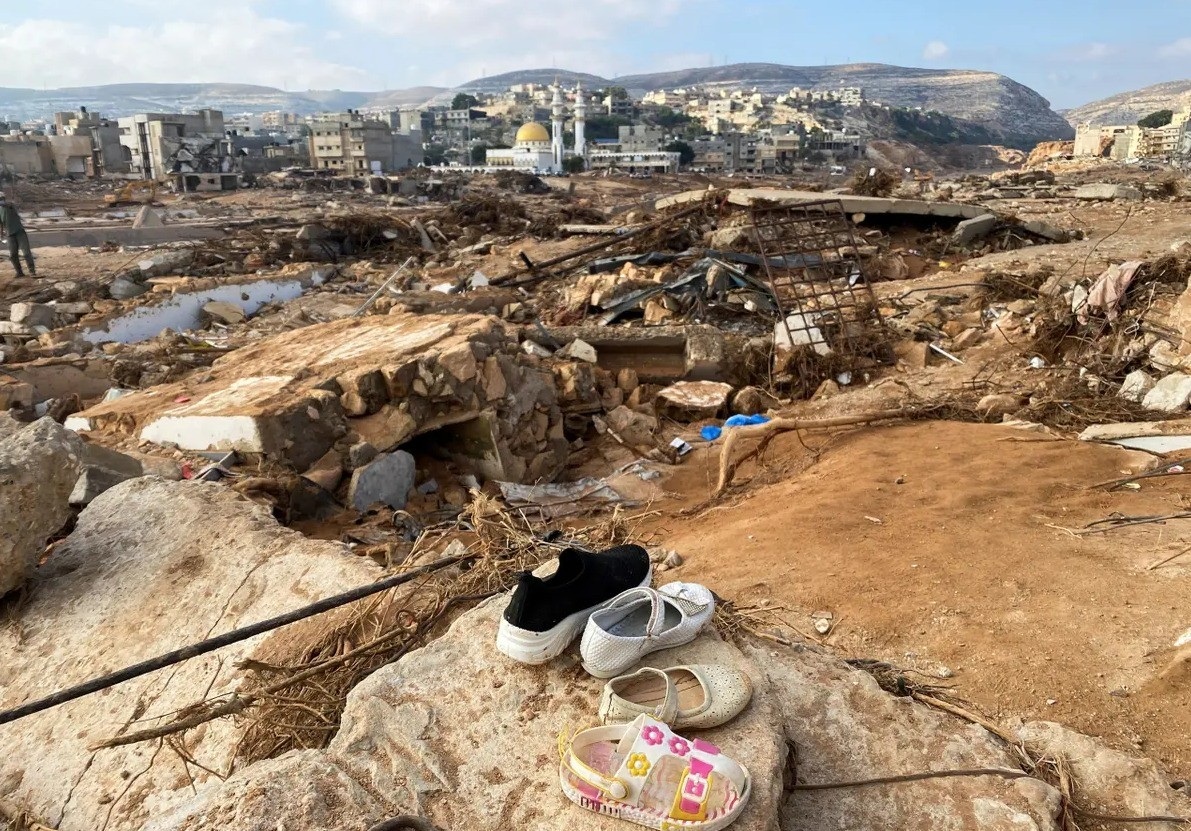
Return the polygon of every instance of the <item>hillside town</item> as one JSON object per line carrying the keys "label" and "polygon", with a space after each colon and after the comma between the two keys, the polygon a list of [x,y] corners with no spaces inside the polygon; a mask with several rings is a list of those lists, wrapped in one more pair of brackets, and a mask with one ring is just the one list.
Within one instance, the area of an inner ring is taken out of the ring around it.
{"label": "hillside town", "polygon": [[787,85],[803,68],[745,65],[663,74],[664,84],[534,69],[368,105],[326,91],[303,112],[247,107],[208,91],[191,107],[148,87],[98,92],[69,109],[0,122],[0,501],[0,831],[612,831],[637,825],[668,831],[1074,831],[1191,827],[1191,510],[1191,109],[1177,96],[1090,117],[990,72],[867,65],[818,69],[830,83]]}
{"label": "hillside town", "polygon": [[695,90],[649,93],[634,101],[623,88],[585,92],[580,84],[571,90],[526,84],[483,100],[461,92],[449,106],[307,115],[277,112],[238,117],[207,109],[193,115],[150,113],[112,119],[86,111],[54,113],[53,123],[10,123],[0,146],[0,170],[25,175],[164,179],[168,173],[179,190],[226,190],[232,174],[258,175],[298,165],[350,175],[388,174],[426,164],[492,170],[506,167],[543,174],[607,169],[632,173],[673,173],[684,167],[702,172],[774,172],[810,158],[822,162],[862,158],[865,142],[858,128],[845,126],[847,111],[864,105],[863,90],[815,91],[795,89],[780,97],[724,87],[713,92]]}

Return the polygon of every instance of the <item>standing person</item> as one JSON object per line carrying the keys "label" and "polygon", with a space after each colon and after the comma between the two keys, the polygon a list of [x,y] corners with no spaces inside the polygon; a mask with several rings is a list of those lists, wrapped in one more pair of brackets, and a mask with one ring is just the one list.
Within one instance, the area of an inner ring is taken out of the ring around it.
{"label": "standing person", "polygon": [[36,277],[36,269],[27,232],[15,207],[8,203],[4,195],[0,193],[0,243],[7,239],[11,261],[15,269],[18,278],[24,277],[19,255],[23,253],[31,275]]}

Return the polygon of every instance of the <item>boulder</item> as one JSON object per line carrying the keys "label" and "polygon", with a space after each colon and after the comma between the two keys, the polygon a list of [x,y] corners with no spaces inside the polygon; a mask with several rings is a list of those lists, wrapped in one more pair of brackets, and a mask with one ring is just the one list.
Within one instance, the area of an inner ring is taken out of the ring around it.
{"label": "boulder", "polygon": [[1191,375],[1175,373],[1160,379],[1149,392],[1142,398],[1142,404],[1146,409],[1164,412],[1173,412],[1186,410],[1191,399]]}
{"label": "boulder", "polygon": [[70,494],[68,501],[71,506],[80,507],[88,505],[101,494],[121,483],[133,477],[125,472],[115,471],[102,467],[87,467],[80,474]]}
{"label": "boulder", "polygon": [[623,405],[614,409],[607,414],[604,420],[608,428],[628,444],[645,452],[657,447],[654,437],[659,425],[656,419],[633,410]]}
{"label": "boulder", "polygon": [[130,299],[142,295],[149,291],[148,287],[141,283],[136,282],[126,277],[121,276],[114,279],[108,289],[109,294],[113,299],[120,300]]}
{"label": "boulder", "polygon": [[21,587],[34,569],[48,539],[63,527],[72,514],[69,499],[83,469],[84,442],[75,434],[66,430],[50,418],[45,418],[12,433],[0,441],[0,595]]}
{"label": "boulder", "polygon": [[398,510],[405,508],[409,492],[415,484],[416,466],[414,457],[405,451],[400,450],[380,455],[373,461],[353,471],[348,493],[348,501],[351,507],[362,512],[379,503]]}
{"label": "boulder", "polygon": [[[143,478],[121,484],[97,498],[80,516],[76,528],[40,570],[37,583],[20,610],[20,624],[0,630],[0,710],[12,707],[167,652],[304,606],[318,600],[377,580],[382,572],[367,559],[353,556],[343,544],[313,540],[279,526],[268,511],[222,485]],[[154,724],[193,702],[229,694],[245,681],[241,662],[255,657],[267,661],[302,630],[300,623],[177,665],[0,727],[0,781],[5,799],[67,831],[132,831],[143,827],[152,816],[186,802],[220,779],[206,771],[228,771],[244,733],[244,725],[216,721],[179,738],[202,767],[187,764],[154,741],[93,753],[88,747],[127,729]]]}
{"label": "boulder", "polygon": [[966,246],[981,240],[994,230],[999,220],[996,215],[989,213],[959,223],[953,235],[953,241],[960,246]]}
{"label": "boulder", "polygon": [[594,364],[597,363],[598,355],[594,347],[580,339],[576,339],[569,344],[557,353],[559,357],[570,358],[574,360],[579,360]]}
{"label": "boulder", "polygon": [[763,414],[770,409],[780,406],[781,400],[760,387],[750,386],[737,391],[732,397],[732,410],[734,414],[746,415]]}
{"label": "boulder", "polygon": [[[871,674],[850,668],[839,659],[810,647],[781,648],[753,644],[743,650],[762,671],[770,688],[781,691],[776,698],[786,738],[797,750],[797,782],[805,784],[851,781],[887,775],[953,768],[1019,768],[1017,753],[985,730],[906,698],[887,694]],[[876,831],[880,829],[943,829],[964,831],[1058,831],[1059,793],[1047,784],[1034,779],[1007,781],[984,778],[931,779],[914,783],[912,794],[898,787],[792,792],[784,803],[780,826],[783,831]]]}
{"label": "boulder", "polygon": [[1023,401],[1021,397],[1011,394],[990,394],[983,397],[977,404],[977,410],[984,416],[998,418],[1018,412],[1023,407]]}
{"label": "boulder", "polygon": [[1042,757],[1063,759],[1068,763],[1073,780],[1078,783],[1077,793],[1081,806],[1105,814],[1132,816],[1191,816],[1191,800],[1185,791],[1176,790],[1169,785],[1174,778],[1163,772],[1154,761],[1131,756],[1107,747],[1098,740],[1071,730],[1053,722],[1027,722],[1018,724],[1014,731],[1034,755]]}
{"label": "boulder", "polygon": [[1136,370],[1125,377],[1118,395],[1122,398],[1139,403],[1145,398],[1154,387],[1156,382],[1151,376],[1142,370]]}
{"label": "boulder", "polygon": [[[239,831],[272,831],[277,828],[362,829],[403,812],[427,816],[438,828],[474,831],[607,831],[620,824],[567,801],[558,784],[558,735],[594,724],[603,682],[583,674],[572,654],[541,667],[513,663],[492,648],[491,639],[508,598],[496,597],[462,616],[443,637],[372,674],[351,692],[339,732],[325,750],[296,752],[246,769],[217,788],[205,791],[184,808],[158,815],[144,831],[220,831],[233,825]],[[697,734],[749,768],[754,788],[749,805],[732,827],[733,831],[776,831],[787,750],[772,691],[754,665],[730,644],[709,633],[689,645],[649,655],[648,665],[660,667],[696,663],[736,666],[749,674],[757,688],[750,707],[728,726]]]}
{"label": "boulder", "polygon": [[[352,692],[338,732],[325,750],[298,751],[248,767],[222,783],[202,790],[186,805],[157,813],[144,831],[272,831],[277,827],[323,829],[362,828],[404,812],[425,816],[438,828],[480,831],[555,831],[607,831],[618,823],[572,805],[562,794],[557,781],[557,737],[594,722],[601,683],[581,672],[573,651],[540,668],[503,659],[479,633],[494,632],[507,598],[494,598],[460,617],[443,637],[372,674]],[[1061,800],[1057,791],[1040,780],[975,777],[929,779],[904,787],[784,792],[783,783],[791,775],[801,784],[827,783],[948,768],[1019,768],[1016,751],[980,727],[883,690],[874,677],[812,646],[779,647],[754,641],[738,648],[707,632],[689,645],[649,655],[648,666],[713,663],[739,667],[754,683],[753,701],[739,718],[722,728],[697,734],[748,766],[755,790],[732,831],[866,831],[945,828],[951,831],[1058,831]]]}
{"label": "boulder", "polygon": [[13,303],[10,309],[10,320],[15,323],[22,324],[27,327],[46,326],[52,325],[55,311],[53,306],[37,303],[18,302],[20,303]]}
{"label": "boulder", "polygon": [[1138,201],[1142,199],[1143,195],[1140,189],[1131,186],[1118,184],[1090,184],[1079,187],[1075,192],[1075,198],[1090,201],[1113,201],[1117,200]]}
{"label": "boulder", "polygon": [[138,267],[141,273],[145,277],[168,275],[188,265],[193,261],[195,254],[193,250],[182,250],[168,251],[156,254],[139,262]]}
{"label": "boulder", "polygon": [[670,386],[660,391],[657,397],[657,407],[660,415],[668,416],[678,421],[695,421],[716,417],[727,409],[728,400],[733,390],[732,386],[726,383],[703,381],[683,381]]}

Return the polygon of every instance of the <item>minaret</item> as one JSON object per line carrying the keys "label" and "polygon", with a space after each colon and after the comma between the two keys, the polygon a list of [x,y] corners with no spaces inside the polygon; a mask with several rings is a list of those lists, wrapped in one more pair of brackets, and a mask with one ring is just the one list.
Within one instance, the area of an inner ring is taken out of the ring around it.
{"label": "minaret", "polygon": [[580,81],[576,88],[576,102],[574,111],[575,133],[575,146],[574,151],[577,156],[585,159],[586,153],[585,131],[587,108],[586,100]]}
{"label": "minaret", "polygon": [[561,172],[562,168],[564,151],[564,105],[561,88],[556,81],[552,106],[552,140],[554,160],[554,168],[556,172]]}

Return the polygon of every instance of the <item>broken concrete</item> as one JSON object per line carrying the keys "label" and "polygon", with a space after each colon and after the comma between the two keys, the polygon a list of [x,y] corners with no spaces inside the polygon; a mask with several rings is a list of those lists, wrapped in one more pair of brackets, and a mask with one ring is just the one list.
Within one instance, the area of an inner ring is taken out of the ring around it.
{"label": "broken concrete", "polygon": [[547,329],[547,334],[558,343],[564,344],[580,338],[596,350],[598,366],[615,374],[627,368],[633,370],[642,383],[669,383],[680,380],[736,381],[743,375],[743,369],[732,355],[743,350],[745,339],[724,333],[711,325],[689,325],[685,326],[656,326],[643,329],[620,327],[556,327]]}
{"label": "broken concrete", "polygon": [[1168,453],[1191,448],[1191,422],[1184,420],[1177,421],[1124,423],[1093,425],[1084,430],[1079,437],[1083,441],[1092,441],[1116,444],[1123,447],[1155,453]]}
{"label": "broken concrete", "polygon": [[995,214],[984,214],[975,218],[963,221],[958,224],[954,233],[953,238],[958,245],[967,246],[984,238],[994,230],[999,220]]}
{"label": "broken concrete", "polygon": [[20,302],[12,304],[10,311],[10,320],[15,323],[22,324],[27,327],[46,326],[52,325],[55,313],[54,307],[45,304]]}
{"label": "broken concrete", "polygon": [[1164,412],[1174,412],[1186,410],[1191,399],[1191,375],[1177,373],[1167,376],[1158,381],[1144,397],[1141,404],[1147,409]]}
{"label": "broken concrete", "polygon": [[1143,198],[1142,191],[1132,186],[1117,184],[1089,184],[1079,187],[1075,192],[1075,198],[1090,201],[1113,201],[1117,200],[1138,201]]}
{"label": "broken concrete", "polygon": [[[315,325],[258,341],[218,361],[202,376],[102,403],[67,419],[71,429],[112,431],[192,450],[235,450],[285,462],[300,472],[307,469],[339,439],[352,432],[382,452],[396,448],[413,437],[449,427],[455,432],[459,457],[472,453],[477,473],[516,482],[531,471],[554,476],[568,457],[556,392],[547,370],[519,352],[514,331],[497,319],[474,315],[439,316],[390,314]],[[484,429],[465,440],[457,435],[465,423],[483,420]]]}
{"label": "broken concrete", "polygon": [[1142,370],[1136,370],[1125,377],[1118,395],[1128,400],[1140,403],[1154,387],[1156,382],[1150,375]]}

